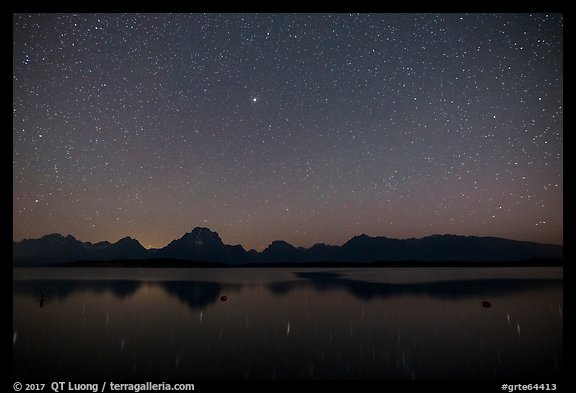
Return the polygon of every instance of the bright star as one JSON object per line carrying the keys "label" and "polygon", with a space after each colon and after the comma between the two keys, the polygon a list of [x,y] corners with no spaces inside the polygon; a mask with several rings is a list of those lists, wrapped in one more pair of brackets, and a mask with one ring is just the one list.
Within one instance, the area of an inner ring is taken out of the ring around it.
{"label": "bright star", "polygon": [[257,102],[257,97],[253,97],[252,100],[252,102]]}

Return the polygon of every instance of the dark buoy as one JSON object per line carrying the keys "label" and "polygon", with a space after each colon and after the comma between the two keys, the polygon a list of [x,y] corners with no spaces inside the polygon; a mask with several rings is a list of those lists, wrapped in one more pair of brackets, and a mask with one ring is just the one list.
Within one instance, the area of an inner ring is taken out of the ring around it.
{"label": "dark buoy", "polygon": [[483,301],[482,303],[482,307],[486,308],[490,308],[491,307],[491,303],[488,301]]}
{"label": "dark buoy", "polygon": [[43,292],[38,300],[39,302],[39,307],[42,308],[46,299],[45,300],[45,295]]}
{"label": "dark buoy", "polygon": [[224,302],[227,300],[227,296],[224,295],[220,297],[220,299],[223,303]]}

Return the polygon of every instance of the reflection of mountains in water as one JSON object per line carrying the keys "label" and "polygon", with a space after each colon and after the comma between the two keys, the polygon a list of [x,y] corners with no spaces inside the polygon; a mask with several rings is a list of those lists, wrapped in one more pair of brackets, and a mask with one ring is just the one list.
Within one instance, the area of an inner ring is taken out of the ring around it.
{"label": "reflection of mountains in water", "polygon": [[509,295],[521,292],[562,287],[562,279],[476,279],[406,283],[381,283],[350,279],[338,272],[295,272],[295,276],[304,280],[276,282],[269,285],[269,290],[276,295],[283,295],[291,291],[301,288],[311,288],[319,292],[325,292],[335,290],[345,290],[357,298],[366,301],[375,298],[388,298],[396,296],[411,295],[425,296],[439,298],[461,298],[491,295]]}
{"label": "reflection of mountains in water", "polygon": [[[390,298],[396,296],[414,295],[441,298],[461,298],[494,295],[509,295],[522,292],[562,287],[562,279],[486,279],[445,281],[410,283],[379,283],[346,278],[343,274],[335,272],[297,272],[293,274],[300,280],[271,282],[266,288],[274,295],[283,296],[294,290],[311,289],[320,292],[344,290],[360,300],[366,301],[376,298]],[[101,293],[110,293],[121,300],[130,297],[144,284],[161,287],[168,295],[176,298],[192,309],[202,308],[215,303],[224,291],[240,291],[248,284],[228,284],[206,281],[153,281],[147,282],[131,280],[15,280],[13,284],[14,293],[37,298],[43,293],[47,299],[64,299],[75,294],[84,292]]]}
{"label": "reflection of mountains in water", "polygon": [[176,298],[192,309],[204,307],[215,302],[224,290],[240,290],[242,285],[203,281],[150,281],[146,282],[133,280],[18,280],[13,282],[14,293],[37,298],[43,294],[46,299],[64,299],[75,294],[86,292],[91,293],[109,293],[120,299],[124,299],[134,295],[142,285],[158,286],[164,290],[167,294]]}
{"label": "reflection of mountains in water", "polygon": [[13,283],[13,290],[15,294],[31,295],[36,297],[43,293],[49,299],[64,299],[74,294],[85,292],[89,292],[99,294],[109,292],[118,298],[123,299],[133,295],[142,284],[140,281],[128,280],[27,280],[15,280]]}

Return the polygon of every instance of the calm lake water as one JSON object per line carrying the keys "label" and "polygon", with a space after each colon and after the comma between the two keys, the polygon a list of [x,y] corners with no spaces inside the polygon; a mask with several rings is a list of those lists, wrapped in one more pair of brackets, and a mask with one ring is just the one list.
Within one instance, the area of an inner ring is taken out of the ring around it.
{"label": "calm lake water", "polygon": [[15,379],[45,378],[54,380],[103,379],[109,380],[238,379],[489,379],[529,380],[535,383],[555,381],[562,375],[563,322],[562,268],[330,268],[114,269],[28,269],[13,269],[13,362]]}

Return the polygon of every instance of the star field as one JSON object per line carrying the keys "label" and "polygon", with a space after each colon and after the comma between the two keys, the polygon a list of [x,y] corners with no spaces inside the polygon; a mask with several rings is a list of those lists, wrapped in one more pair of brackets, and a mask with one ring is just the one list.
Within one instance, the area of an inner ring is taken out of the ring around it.
{"label": "star field", "polygon": [[196,226],[206,226],[219,233],[225,243],[260,249],[279,238],[301,247],[317,243],[340,244],[360,233],[403,238],[443,233],[500,237],[563,244],[563,17],[555,14],[13,14],[13,240],[53,233],[71,234],[83,241],[115,241],[129,234],[147,247],[161,247]]}

